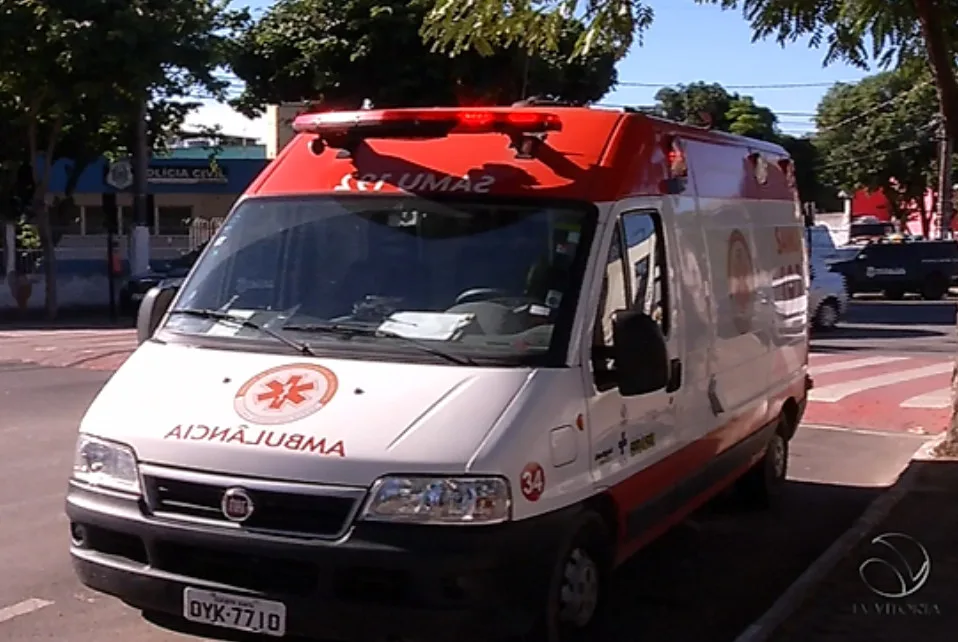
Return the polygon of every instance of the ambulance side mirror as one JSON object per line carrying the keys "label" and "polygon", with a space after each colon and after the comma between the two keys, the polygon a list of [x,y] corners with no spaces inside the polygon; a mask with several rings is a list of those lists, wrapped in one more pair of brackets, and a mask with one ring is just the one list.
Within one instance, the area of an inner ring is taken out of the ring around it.
{"label": "ambulance side mirror", "polygon": [[139,307],[137,318],[137,340],[139,345],[150,339],[158,326],[160,321],[166,313],[178,289],[178,286],[168,286],[160,287],[152,287],[144,296]]}
{"label": "ambulance side mirror", "polygon": [[615,313],[613,319],[613,349],[617,384],[622,396],[636,396],[663,389],[668,385],[670,378],[670,366],[666,341],[659,324],[650,316],[641,312],[629,310],[620,310]]}

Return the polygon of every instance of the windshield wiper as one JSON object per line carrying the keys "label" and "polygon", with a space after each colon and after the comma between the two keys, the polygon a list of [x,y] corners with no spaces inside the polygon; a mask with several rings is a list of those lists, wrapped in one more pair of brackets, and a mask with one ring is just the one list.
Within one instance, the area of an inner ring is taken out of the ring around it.
{"label": "windshield wiper", "polygon": [[182,314],[236,324],[242,327],[251,328],[276,339],[299,352],[305,355],[318,356],[307,344],[296,341],[266,326],[228,312],[214,309],[186,308],[179,308],[170,311],[170,314]]}
{"label": "windshield wiper", "polygon": [[349,339],[355,336],[376,337],[399,339],[423,351],[459,365],[479,365],[474,359],[449,353],[425,342],[390,331],[368,326],[344,323],[328,323],[292,324],[282,326],[284,330],[333,334],[345,339]]}

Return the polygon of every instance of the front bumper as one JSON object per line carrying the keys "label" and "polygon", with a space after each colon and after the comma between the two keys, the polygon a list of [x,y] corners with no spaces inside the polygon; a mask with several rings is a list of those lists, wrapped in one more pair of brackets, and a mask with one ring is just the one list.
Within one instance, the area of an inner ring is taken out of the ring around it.
{"label": "front bumper", "polygon": [[[290,538],[247,533],[237,529],[163,520],[148,515],[139,501],[71,485],[65,507],[71,523],[73,565],[82,583],[144,611],[181,616],[186,586],[278,601],[287,605],[286,635],[369,642],[385,638],[480,640],[484,642],[525,633],[532,627],[545,602],[548,580],[567,521],[574,511],[559,511],[542,517],[486,527],[446,527],[358,523],[339,541]],[[83,541],[77,539],[77,527],[82,527]]]}

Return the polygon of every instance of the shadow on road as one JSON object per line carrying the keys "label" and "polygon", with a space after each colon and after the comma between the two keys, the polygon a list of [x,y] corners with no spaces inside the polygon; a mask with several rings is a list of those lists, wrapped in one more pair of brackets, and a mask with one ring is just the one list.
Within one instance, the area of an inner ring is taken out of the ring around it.
{"label": "shadow on road", "polygon": [[[803,605],[770,637],[773,642],[814,642],[823,641],[862,642],[924,640],[953,640],[958,626],[958,596],[954,590],[958,556],[954,545],[958,534],[958,521],[953,510],[955,490],[958,486],[958,461],[952,460],[912,461],[908,468],[912,481],[911,489],[881,522],[873,527],[835,568]],[[918,584],[911,583],[919,576],[896,575],[894,558],[882,556],[889,551],[889,544],[875,542],[880,535],[885,542],[910,538],[924,549],[890,548],[917,570],[923,562],[927,564],[925,579]],[[893,593],[906,586],[915,590],[903,600],[882,598],[876,591],[882,590]],[[870,564],[864,569],[872,588],[863,582],[863,564]],[[886,567],[875,559],[888,560]]]}
{"label": "shadow on road", "polygon": [[[844,532],[882,490],[878,488],[841,486],[790,481],[781,506],[774,512],[748,512],[739,505],[734,495],[728,494],[699,511],[692,520],[676,528],[619,569],[610,586],[611,598],[593,639],[611,642],[645,642],[650,640],[676,642],[730,642],[774,603],[774,601],[828,546]],[[178,618],[148,615],[149,622],[180,632],[239,642],[262,639],[215,630],[194,628]],[[448,640],[455,637],[438,631],[436,640]]]}
{"label": "shadow on road", "polygon": [[846,315],[846,322],[854,324],[862,323],[875,324],[906,325],[941,325],[954,326],[956,321],[956,311],[958,307],[954,301],[925,302],[921,301],[872,301],[857,299],[849,305]]}

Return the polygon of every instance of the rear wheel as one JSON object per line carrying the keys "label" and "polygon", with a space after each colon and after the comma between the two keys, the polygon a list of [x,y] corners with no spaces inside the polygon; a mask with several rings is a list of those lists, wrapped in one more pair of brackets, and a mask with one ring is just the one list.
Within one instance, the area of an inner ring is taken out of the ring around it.
{"label": "rear wheel", "polygon": [[763,510],[774,508],[779,503],[787,477],[789,450],[789,444],[786,437],[788,426],[786,417],[781,416],[775,431],[768,443],[765,454],[760,462],[751,469],[738,481],[736,489],[747,508]]}
{"label": "rear wheel", "polygon": [[612,545],[608,531],[602,518],[596,512],[586,511],[577,520],[570,530],[571,536],[561,548],[551,575],[545,611],[531,639],[547,642],[576,642],[587,639],[593,629],[607,593],[607,585],[612,565]]}
{"label": "rear wheel", "polygon": [[946,278],[938,272],[929,276],[925,281],[922,287],[921,292],[922,298],[926,300],[940,300],[947,294],[949,285]]}

